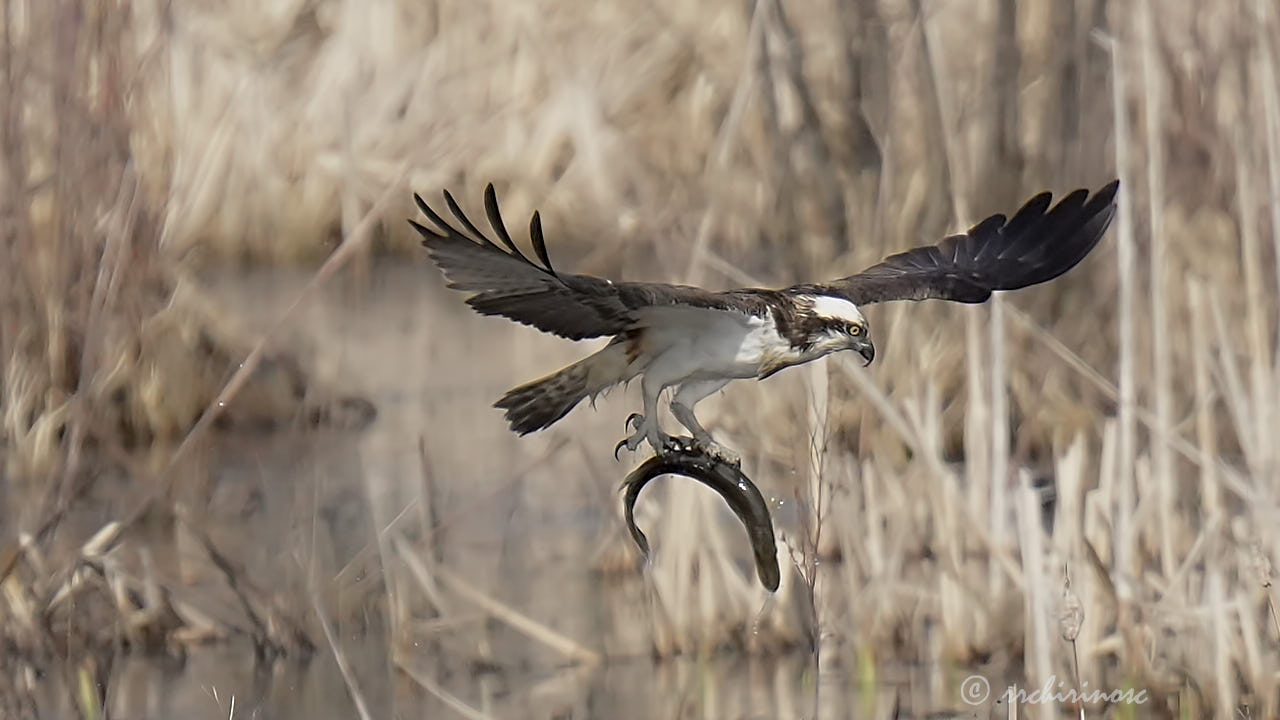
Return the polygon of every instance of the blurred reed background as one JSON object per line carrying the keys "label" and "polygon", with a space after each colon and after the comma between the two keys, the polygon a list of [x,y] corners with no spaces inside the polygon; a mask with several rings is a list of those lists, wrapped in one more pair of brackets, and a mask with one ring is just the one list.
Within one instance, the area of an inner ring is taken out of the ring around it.
{"label": "blurred reed background", "polygon": [[[222,2],[4,0],[0,44],[0,228],[0,565],[1,711],[19,718],[63,702],[86,718],[121,713],[120,651],[184,658],[194,643],[246,639],[263,659],[333,658],[354,714],[378,715],[371,684],[402,700],[409,690],[464,716],[629,716],[593,707],[587,693],[547,683],[506,710],[489,703],[485,668],[509,668],[515,642],[544,649],[539,662],[590,669],[636,655],[801,655],[816,672],[770,681],[801,697],[795,716],[846,716],[853,708],[821,701],[829,687],[867,688],[858,714],[879,717],[967,707],[958,693],[965,667],[1035,688],[1052,676],[1091,688],[1148,688],[1148,706],[1087,704],[1088,714],[1275,717],[1280,710],[1280,644],[1270,569],[1280,550],[1278,280],[1280,276],[1280,11],[1269,1],[747,0],[743,2],[226,0]],[[1041,189],[1097,188],[1118,175],[1124,191],[1114,228],[1088,261],[1058,281],[977,307],[904,303],[868,311],[881,356],[869,369],[836,357],[763,382],[732,384],[704,418],[774,502],[787,578],[771,603],[755,587],[742,535],[714,496],[680,481],[641,505],[658,556],[643,570],[617,527],[621,467],[605,457],[631,405],[614,397],[543,434],[516,441],[487,404],[507,387],[545,373],[586,350],[469,314],[426,264],[406,224],[412,190],[433,198],[444,187],[474,210],[485,182],[495,182],[511,223],[539,207],[558,266],[618,278],[666,279],[722,287],[835,277],[1018,204]],[[942,673],[919,702],[877,690],[899,665]],[[671,701],[659,715],[790,715],[789,706],[712,705]],[[500,530],[518,514],[530,537],[467,545],[464,527]],[[383,638],[382,652],[360,655],[343,644],[362,632]],[[1081,710],[1067,702],[1027,708],[1046,717]],[[226,693],[204,710],[226,717]],[[493,645],[497,625],[520,636]],[[574,525],[565,502],[595,524]]]}

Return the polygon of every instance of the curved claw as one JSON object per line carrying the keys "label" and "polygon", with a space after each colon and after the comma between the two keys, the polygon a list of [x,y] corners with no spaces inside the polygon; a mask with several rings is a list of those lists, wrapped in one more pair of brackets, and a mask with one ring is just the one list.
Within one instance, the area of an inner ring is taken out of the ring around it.
{"label": "curved claw", "polygon": [[684,446],[651,457],[630,473],[623,482],[625,519],[630,533],[644,557],[648,557],[649,545],[644,533],[635,525],[633,510],[640,491],[651,480],[663,474],[676,474],[691,478],[716,490],[743,523],[751,543],[758,577],[765,588],[771,592],[776,591],[781,581],[771,517],[766,502],[756,486],[739,468],[707,453],[695,445],[690,438],[672,438]]}
{"label": "curved claw", "polygon": [[661,454],[673,454],[697,452],[701,450],[700,446],[693,438],[678,436],[665,436],[662,443]]}
{"label": "curved claw", "polygon": [[630,430],[635,422],[635,428],[638,429],[644,420],[644,415],[638,412],[633,412],[628,416],[624,422],[624,429]]}
{"label": "curved claw", "polygon": [[621,449],[626,446],[630,438],[624,438],[616,444],[613,453],[616,462],[620,460],[618,454]]}

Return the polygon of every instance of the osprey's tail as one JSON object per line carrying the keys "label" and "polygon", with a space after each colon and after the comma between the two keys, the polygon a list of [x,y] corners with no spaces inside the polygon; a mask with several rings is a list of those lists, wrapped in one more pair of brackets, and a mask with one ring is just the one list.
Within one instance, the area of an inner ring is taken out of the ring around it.
{"label": "osprey's tail", "polygon": [[543,378],[524,384],[509,391],[493,406],[503,409],[512,431],[522,435],[549,427],[563,417],[586,397],[596,395],[610,387],[635,375],[629,368],[631,364],[627,351],[627,343],[615,340],[596,353]]}

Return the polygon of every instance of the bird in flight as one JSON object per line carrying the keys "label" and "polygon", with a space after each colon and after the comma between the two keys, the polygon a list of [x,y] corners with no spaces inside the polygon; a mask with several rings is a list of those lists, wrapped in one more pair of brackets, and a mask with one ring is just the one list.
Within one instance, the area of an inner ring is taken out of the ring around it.
{"label": "bird in flight", "polygon": [[856,274],[831,281],[773,289],[750,288],[719,291],[666,283],[622,282],[555,270],[548,256],[538,212],[531,217],[530,237],[536,261],[519,251],[502,221],[492,183],[484,191],[484,206],[497,245],[470,220],[446,190],[443,199],[462,230],[453,227],[415,193],[416,204],[436,229],[409,220],[452,288],[470,294],[466,302],[480,314],[501,316],[571,340],[612,336],[601,350],[548,376],[514,388],[497,401],[513,431],[522,435],[551,426],[584,399],[640,376],[644,412],[632,414],[625,423],[631,434],[618,444],[634,451],[645,441],[659,454],[686,447],[682,439],[664,434],[659,423],[658,400],[665,388],[676,388],[669,406],[674,418],[692,434],[692,443],[714,456],[736,464],[738,455],[716,443],[694,414],[696,404],[735,379],[764,379],[783,369],[845,350],[856,351],[869,365],[876,355],[861,306],[887,301],[937,299],[981,304],[996,290],[1015,290],[1055,279],[1076,265],[1097,245],[1116,212],[1117,179],[1093,193],[1078,188],[1053,204],[1050,192],[1031,197],[1010,219],[1000,213],[940,242],[895,254]]}

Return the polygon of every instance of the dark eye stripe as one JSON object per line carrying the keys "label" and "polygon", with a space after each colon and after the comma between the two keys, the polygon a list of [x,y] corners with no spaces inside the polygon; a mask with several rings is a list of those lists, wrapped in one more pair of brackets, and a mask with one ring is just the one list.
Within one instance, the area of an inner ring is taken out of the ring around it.
{"label": "dark eye stripe", "polygon": [[823,321],[822,328],[829,332],[843,333],[852,336],[861,336],[866,334],[867,330],[866,326],[852,321],[840,319],[827,319]]}
{"label": "dark eye stripe", "polygon": [[835,330],[836,329],[848,335],[857,336],[865,333],[865,327],[857,324],[851,321],[841,321],[835,325]]}

